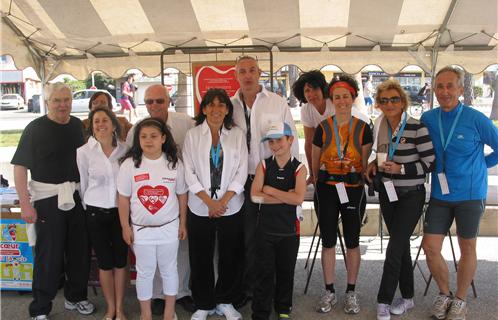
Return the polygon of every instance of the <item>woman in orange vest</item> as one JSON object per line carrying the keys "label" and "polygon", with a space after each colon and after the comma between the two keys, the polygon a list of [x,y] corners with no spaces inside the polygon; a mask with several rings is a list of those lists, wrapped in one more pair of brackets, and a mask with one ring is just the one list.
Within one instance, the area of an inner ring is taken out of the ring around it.
{"label": "woman in orange vest", "polygon": [[335,114],[322,122],[316,129],[313,141],[312,154],[312,166],[313,174],[316,179],[315,188],[319,204],[318,211],[318,218],[322,240],[322,264],[325,286],[325,292],[318,302],[317,312],[328,313],[336,303],[337,299],[334,286],[335,278],[335,247],[337,240],[337,233],[339,214],[340,212],[347,251],[346,255],[347,275],[347,287],[344,302],[344,311],[349,314],[357,314],[360,310],[358,298],[355,289],[360,263],[359,237],[361,224],[366,205],[366,199],[363,176],[371,150],[372,142],[372,133],[368,124],[361,120],[352,116],[351,111],[359,90],[357,82],[349,76],[341,76],[332,80],[329,86],[329,96],[335,108]]}

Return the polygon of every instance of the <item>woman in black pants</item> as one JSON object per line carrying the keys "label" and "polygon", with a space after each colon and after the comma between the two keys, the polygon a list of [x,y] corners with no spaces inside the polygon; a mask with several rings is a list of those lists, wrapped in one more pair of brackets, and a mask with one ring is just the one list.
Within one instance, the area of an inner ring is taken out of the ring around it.
{"label": "woman in black pants", "polygon": [[[412,263],[410,251],[410,237],[422,213],[426,193],[424,183],[427,173],[433,170],[435,158],[433,147],[427,128],[416,119],[410,117],[406,111],[409,104],[409,98],[396,80],[387,80],[377,87],[376,106],[384,113],[375,121],[374,136],[375,141],[373,149],[376,153],[376,160],[369,164],[367,171],[367,178],[370,182],[375,178],[375,184],[379,194],[379,199],[382,212],[390,237],[386,253],[382,278],[377,299],[378,303],[377,320],[390,320],[390,314],[402,314],[413,307],[414,285]],[[393,300],[398,283],[402,298]]]}
{"label": "woman in black pants", "polygon": [[[208,89],[200,105],[200,111],[196,118],[196,126],[188,131],[184,142],[183,153],[185,172],[185,180],[189,187],[188,206],[188,235],[193,299],[198,309],[192,316],[190,320],[203,320],[215,312],[232,320],[242,319],[241,315],[233,306],[233,301],[240,293],[240,283],[242,274],[243,248],[243,216],[241,212],[244,201],[244,187],[247,177],[247,152],[246,137],[239,128],[233,126],[233,106],[226,92],[222,89]],[[218,245],[218,278],[215,282],[213,259],[216,240]]]}

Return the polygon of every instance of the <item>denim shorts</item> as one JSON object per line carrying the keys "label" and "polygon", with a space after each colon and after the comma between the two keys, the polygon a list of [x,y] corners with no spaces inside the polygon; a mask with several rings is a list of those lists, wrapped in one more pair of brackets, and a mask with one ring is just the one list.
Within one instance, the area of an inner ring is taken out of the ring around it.
{"label": "denim shorts", "polygon": [[424,233],[431,234],[440,234],[445,235],[450,228],[454,219],[456,223],[457,234],[460,238],[467,239],[471,239],[478,236],[480,220],[484,212],[485,204],[485,200],[473,200],[450,202],[431,198],[428,207],[425,217],[424,226]]}

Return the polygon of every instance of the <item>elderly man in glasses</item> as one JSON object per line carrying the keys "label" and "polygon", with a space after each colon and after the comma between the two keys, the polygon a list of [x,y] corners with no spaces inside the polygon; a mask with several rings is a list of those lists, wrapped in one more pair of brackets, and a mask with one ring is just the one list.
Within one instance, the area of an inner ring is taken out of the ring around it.
{"label": "elderly man in glasses", "polygon": [[[184,140],[187,131],[194,126],[194,121],[186,114],[167,111],[170,104],[170,99],[167,88],[159,84],[155,84],[148,87],[145,92],[144,100],[149,116],[161,119],[167,124],[171,131],[174,139],[178,146],[182,147]],[[189,282],[190,270],[188,251],[188,240],[181,240],[179,246],[177,262],[178,266],[179,284],[179,288],[177,298],[177,303],[181,305],[186,310],[194,313],[196,309],[191,298],[191,292],[188,286]],[[163,299],[161,279],[157,270],[154,279],[154,292],[152,304],[152,313],[160,316],[164,310],[164,301]],[[131,147],[133,143],[133,138],[134,126],[128,133],[126,141],[127,145]]]}

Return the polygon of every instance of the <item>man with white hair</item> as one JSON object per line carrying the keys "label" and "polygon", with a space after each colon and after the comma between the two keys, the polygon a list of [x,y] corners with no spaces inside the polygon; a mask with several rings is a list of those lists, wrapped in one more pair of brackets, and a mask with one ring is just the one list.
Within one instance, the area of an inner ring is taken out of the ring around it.
{"label": "man with white hair", "polygon": [[[194,126],[194,121],[186,114],[174,112],[168,112],[168,108],[170,104],[170,99],[167,88],[159,84],[155,84],[148,87],[145,92],[144,99],[148,113],[152,117],[162,119],[169,127],[174,140],[181,150],[187,131]],[[177,296],[177,304],[179,304],[186,310],[190,312],[195,312],[195,308],[189,287],[190,268],[188,250],[188,240],[180,240],[178,252],[177,262],[179,281],[179,288]],[[159,315],[163,313],[164,309],[164,296],[161,291],[161,279],[157,269],[154,279],[154,291],[152,305],[152,310],[153,314]],[[133,142],[134,127],[132,127],[128,133],[126,142],[130,147]]]}
{"label": "man with white hair", "polygon": [[[64,288],[65,308],[69,310],[75,310],[84,315],[91,314],[94,310],[93,304],[87,300],[87,291],[90,263],[90,252],[86,226],[85,213],[81,204],[80,196],[77,191],[80,179],[76,161],[76,149],[84,144],[82,121],[70,115],[72,99],[71,89],[62,82],[46,86],[45,91],[48,114],[32,121],[24,130],[13,158],[11,162],[14,166],[14,179],[21,206],[21,217],[26,223],[33,224],[36,232],[35,259],[32,284],[33,300],[29,306],[29,313],[33,320],[45,320],[52,309],[52,300],[56,297],[60,276],[64,271],[66,280]],[[28,193],[28,169],[31,174]]]}
{"label": "man with white hair", "polygon": [[[448,66],[443,68],[436,74],[434,92],[441,107],[423,113],[421,120],[427,127],[433,143],[436,157],[436,169],[432,174],[431,198],[425,217],[422,245],[426,254],[428,267],[438,286],[439,292],[432,307],[432,316],[438,319],[465,320],[467,311],[466,295],[474,276],[477,267],[476,244],[480,221],[485,209],[485,201],[487,194],[487,170],[498,163],[498,130],[489,118],[480,112],[460,102],[459,98],[463,93],[463,71],[454,67]],[[448,265],[441,254],[443,241],[454,220],[461,254],[458,264],[456,291],[454,297],[450,290]],[[484,152],[484,145],[489,145],[493,151],[486,156]]]}

